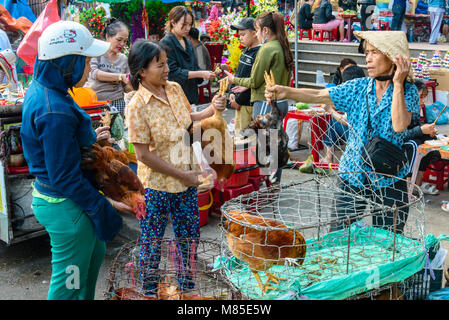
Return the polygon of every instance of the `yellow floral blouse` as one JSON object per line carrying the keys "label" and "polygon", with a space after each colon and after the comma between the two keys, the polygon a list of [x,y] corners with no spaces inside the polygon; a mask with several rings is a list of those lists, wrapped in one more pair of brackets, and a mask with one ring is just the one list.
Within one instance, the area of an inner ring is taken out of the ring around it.
{"label": "yellow floral blouse", "polygon": [[[178,83],[167,81],[166,89],[167,101],[155,95],[141,85],[132,98],[125,110],[128,130],[129,142],[133,143],[148,144],[150,152],[153,152],[163,160],[177,168],[185,171],[192,170],[198,170],[199,166],[196,163],[192,164],[193,155],[192,148],[184,145],[182,141],[187,129],[191,122],[191,115],[192,109],[181,87]],[[155,171],[138,160],[138,169],[137,173],[145,188],[174,193],[178,193],[187,190],[187,187],[175,178]]]}

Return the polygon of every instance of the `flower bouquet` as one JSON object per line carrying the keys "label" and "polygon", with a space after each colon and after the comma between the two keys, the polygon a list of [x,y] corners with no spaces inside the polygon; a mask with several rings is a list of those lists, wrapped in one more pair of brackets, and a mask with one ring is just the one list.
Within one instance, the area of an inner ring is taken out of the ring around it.
{"label": "flower bouquet", "polygon": [[102,6],[98,6],[94,9],[93,7],[88,9],[84,8],[80,13],[80,23],[86,26],[93,34],[95,38],[102,38],[102,34],[104,29],[106,20],[107,20],[106,16],[106,12]]}

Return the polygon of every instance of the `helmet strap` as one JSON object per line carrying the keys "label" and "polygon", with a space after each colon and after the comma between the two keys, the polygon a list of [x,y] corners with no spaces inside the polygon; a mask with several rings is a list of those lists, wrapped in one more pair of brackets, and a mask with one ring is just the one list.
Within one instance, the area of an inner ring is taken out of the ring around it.
{"label": "helmet strap", "polygon": [[72,89],[73,85],[73,75],[74,71],[73,68],[75,64],[76,60],[77,57],[75,55],[72,60],[68,67],[65,69],[62,68],[51,60],[50,59],[50,63],[58,69],[62,73],[65,83],[68,87],[70,89]]}

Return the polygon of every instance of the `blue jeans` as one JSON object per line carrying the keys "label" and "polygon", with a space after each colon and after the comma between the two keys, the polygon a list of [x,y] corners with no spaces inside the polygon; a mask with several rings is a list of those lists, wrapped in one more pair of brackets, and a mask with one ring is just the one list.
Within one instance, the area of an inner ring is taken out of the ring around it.
{"label": "blue jeans", "polygon": [[393,15],[391,29],[392,30],[400,31],[401,29],[402,24],[404,20],[405,13],[406,7],[399,5],[393,5],[392,11]]}
{"label": "blue jeans", "polygon": [[346,141],[348,137],[348,126],[346,126],[342,124],[333,118],[331,118],[328,124],[328,125],[325,137],[323,143],[328,147],[332,147],[335,145]]}

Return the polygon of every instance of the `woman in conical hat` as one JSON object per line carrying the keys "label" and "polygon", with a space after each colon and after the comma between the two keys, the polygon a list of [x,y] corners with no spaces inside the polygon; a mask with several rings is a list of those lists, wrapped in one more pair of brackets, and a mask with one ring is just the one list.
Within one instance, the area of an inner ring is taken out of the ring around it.
{"label": "woman in conical hat", "polygon": [[[389,206],[401,207],[408,202],[406,181],[382,175],[377,174],[369,164],[363,160],[362,153],[369,140],[373,137],[379,136],[401,148],[403,143],[404,132],[410,124],[412,113],[419,113],[419,98],[416,86],[412,82],[412,75],[408,44],[405,34],[401,31],[364,31],[354,33],[361,42],[361,50],[366,54],[366,66],[368,73],[368,77],[355,79],[338,86],[325,89],[300,89],[277,85],[271,88],[267,88],[265,94],[268,102],[272,99],[275,92],[275,99],[290,99],[307,103],[317,103],[324,104],[346,114],[350,131],[346,147],[339,164],[340,188],[347,192],[353,192]],[[354,202],[354,197],[341,196],[337,201],[337,216],[342,217],[349,215],[353,217],[363,213],[366,204],[364,200]],[[373,225],[378,227],[389,228],[393,225],[393,212],[373,216]],[[401,231],[405,224],[409,209],[400,209],[397,218],[397,230]],[[407,173],[408,167],[406,163],[397,173],[397,177],[404,178]]]}

